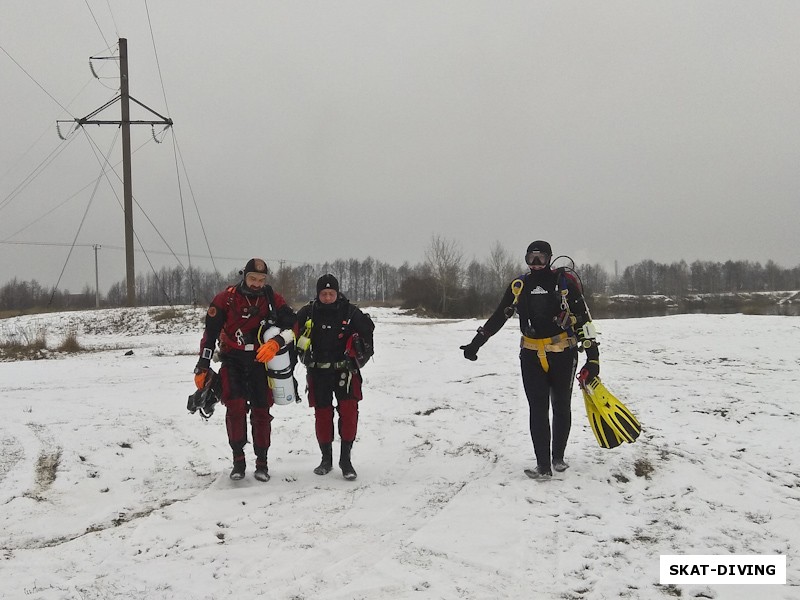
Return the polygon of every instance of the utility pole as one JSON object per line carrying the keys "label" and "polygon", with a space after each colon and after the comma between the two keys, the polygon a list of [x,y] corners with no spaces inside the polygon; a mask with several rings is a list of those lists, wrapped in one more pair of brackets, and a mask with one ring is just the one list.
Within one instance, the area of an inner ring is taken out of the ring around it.
{"label": "utility pole", "polygon": [[[119,59],[120,79],[120,95],[110,101],[85,117],[74,120],[79,127],[87,124],[104,125],[116,125],[121,127],[122,139],[123,170],[124,220],[126,259],[126,274],[127,306],[136,306],[135,289],[133,207],[130,131],[131,124],[161,125],[170,126],[174,125],[172,119],[164,117],[129,95],[128,58],[127,39],[119,37],[119,57],[90,57],[90,60],[110,60]],[[120,100],[121,110],[121,119],[117,121],[92,119],[98,114],[116,102]],[[130,100],[156,116],[160,120],[130,120]]]}
{"label": "utility pole", "polygon": [[124,227],[126,258],[127,306],[135,306],[135,277],[133,239],[132,182],[131,150],[130,143],[130,115],[127,40],[122,38],[119,41],[120,77],[121,133],[122,139],[123,167],[124,217]]}
{"label": "utility pole", "polygon": [[95,264],[96,294],[96,308],[100,308],[99,276],[98,257],[98,251],[101,246],[98,244],[94,244]]}

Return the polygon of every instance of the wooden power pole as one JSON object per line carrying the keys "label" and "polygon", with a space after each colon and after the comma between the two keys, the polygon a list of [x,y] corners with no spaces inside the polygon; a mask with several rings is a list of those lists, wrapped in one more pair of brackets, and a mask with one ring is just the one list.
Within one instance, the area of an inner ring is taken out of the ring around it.
{"label": "wooden power pole", "polygon": [[[129,95],[129,89],[127,38],[119,38],[119,44],[120,95],[85,117],[74,120],[79,127],[87,124],[104,125],[116,125],[121,127],[123,164],[124,226],[125,247],[126,255],[126,276],[127,306],[136,306],[135,289],[133,208],[131,152],[130,128],[132,124],[158,125],[173,126],[172,120],[159,114]],[[144,120],[130,121],[130,101],[134,102],[156,116],[159,120]],[[116,102],[120,100],[121,112],[121,117],[119,121],[93,119],[101,112]],[[112,60],[118,57],[89,57],[95,60]]]}
{"label": "wooden power pole", "polygon": [[133,238],[132,175],[130,135],[130,105],[128,65],[127,40],[121,37],[119,44],[121,126],[123,165],[124,219],[124,227],[126,258],[126,274],[127,306],[135,306],[135,278]]}

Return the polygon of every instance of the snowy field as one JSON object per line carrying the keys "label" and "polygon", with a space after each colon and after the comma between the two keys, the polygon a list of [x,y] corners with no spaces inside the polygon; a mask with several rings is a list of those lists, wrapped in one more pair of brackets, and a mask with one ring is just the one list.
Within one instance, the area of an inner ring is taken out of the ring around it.
{"label": "snowy field", "polygon": [[[0,596],[4,599],[146,600],[167,599],[527,599],[800,598],[800,467],[797,460],[800,414],[800,318],[703,314],[600,322],[602,379],[635,413],[645,429],[638,442],[612,450],[599,449],[588,426],[579,390],[573,394],[573,430],[566,458],[572,468],[548,482],[531,481],[522,472],[534,464],[517,361],[518,331],[511,322],[482,349],[476,364],[465,360],[457,347],[471,340],[479,320],[426,320],[383,308],[367,310],[376,322],[376,358],[366,366],[359,434],[352,454],[359,480],[347,483],[337,469],[323,478],[312,473],[319,460],[311,410],[306,403],[274,408],[270,483],[254,481],[250,446],[247,479],[232,483],[223,409],[206,422],[186,412],[203,310],[187,310],[185,319],[154,322],[154,309],[127,309],[44,315],[0,321],[0,338],[44,327],[51,347],[72,330],[89,352],[44,360],[0,363]],[[719,585],[659,586],[659,556],[663,554],[781,554],[787,556],[787,586]]]}

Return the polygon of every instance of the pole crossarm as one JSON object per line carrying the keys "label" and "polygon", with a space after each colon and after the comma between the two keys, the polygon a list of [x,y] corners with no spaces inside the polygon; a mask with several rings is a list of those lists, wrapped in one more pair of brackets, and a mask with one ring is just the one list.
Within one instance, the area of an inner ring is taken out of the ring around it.
{"label": "pole crossarm", "polygon": [[[82,118],[77,118],[73,120],[79,127],[87,124],[102,125],[122,125],[123,121],[119,120],[97,120],[92,118],[104,110],[123,98],[119,95],[94,111]],[[160,125],[173,126],[174,122],[171,118],[165,117],[129,95],[128,99],[134,102],[160,119],[158,120],[128,120],[123,123],[150,125]],[[71,120],[58,120],[57,123],[69,123],[74,122]]]}
{"label": "pole crossarm", "polygon": [[[173,121],[169,119],[164,121],[146,121],[142,120],[128,121],[123,122],[133,125],[141,124],[148,125],[156,125],[161,124],[169,126],[173,126]],[[108,121],[90,120],[88,121],[80,119],[74,120],[80,125],[88,124],[103,125],[121,125],[124,123],[120,121]]]}

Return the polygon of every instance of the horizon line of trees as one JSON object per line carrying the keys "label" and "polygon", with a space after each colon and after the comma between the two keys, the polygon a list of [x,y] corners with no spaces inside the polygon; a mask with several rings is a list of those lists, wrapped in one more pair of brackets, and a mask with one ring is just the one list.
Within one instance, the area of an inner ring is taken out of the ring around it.
{"label": "horizon line of trees", "polygon": [[[451,317],[483,316],[494,309],[509,282],[528,269],[496,241],[485,260],[467,260],[457,243],[434,235],[426,249],[424,261],[412,266],[407,262],[397,267],[370,257],[363,259],[338,259],[325,263],[282,266],[271,275],[270,284],[296,308],[316,296],[316,278],[326,273],[333,273],[340,282],[340,289],[354,302],[379,302],[395,304],[408,308],[421,308],[432,314]],[[689,264],[682,260],[668,264],[644,260],[624,269],[621,276],[614,278],[599,264],[583,264],[576,267],[587,296],[605,297],[622,294],[640,296],[663,295],[679,299],[694,294],[800,290],[800,267],[782,268],[770,259],[763,267],[760,262],[736,261],[715,262],[698,260]],[[207,305],[216,293],[241,280],[237,269],[225,275],[193,269],[163,267],[160,271],[137,275],[135,285],[137,306],[149,306],[194,304]],[[79,294],[42,287],[37,281],[21,281],[16,278],[0,286],[0,311],[56,310],[95,308],[97,295],[87,284]],[[103,307],[125,307],[127,298],[125,281],[113,283],[99,304]]]}

